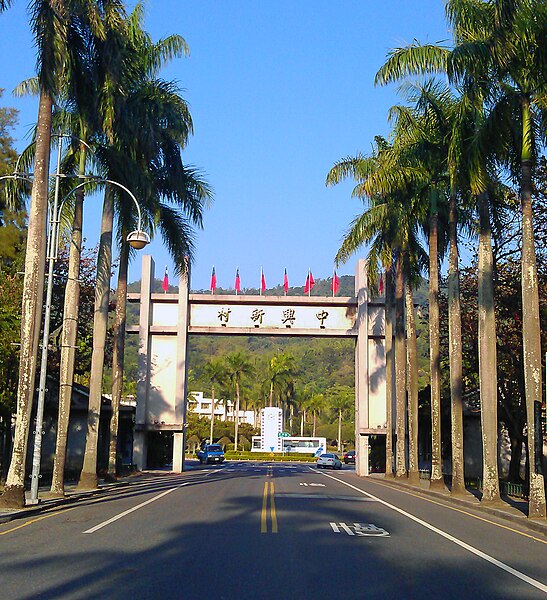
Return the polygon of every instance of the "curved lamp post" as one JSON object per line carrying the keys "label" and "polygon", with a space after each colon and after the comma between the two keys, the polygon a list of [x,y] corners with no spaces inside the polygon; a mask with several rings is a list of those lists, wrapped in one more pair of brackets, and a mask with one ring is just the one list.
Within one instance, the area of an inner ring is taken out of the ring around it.
{"label": "curved lamp post", "polygon": [[[49,231],[47,245],[47,258],[48,264],[47,285],[42,342],[42,347],[34,439],[31,480],[31,490],[30,499],[27,504],[35,504],[39,503],[38,492],[40,473],[41,453],[43,429],[43,418],[46,389],[48,345],[50,326],[53,284],[53,273],[58,254],[59,231],[60,219],[63,207],[69,196],[80,188],[91,183],[107,183],[120,188],[130,196],[136,207],[138,215],[137,229],[127,236],[127,242],[134,248],[138,250],[143,249],[150,241],[149,235],[142,230],[141,213],[139,204],[133,193],[125,186],[115,181],[94,176],[75,176],[86,180],[74,187],[59,204],[60,177],[70,177],[60,173],[60,169],[62,146],[62,138],[76,139],[90,150],[89,145],[84,141],[69,135],[61,134],[53,136],[58,138],[57,167],[55,177],[54,201],[49,214]],[[19,156],[14,173],[10,175],[0,177],[0,181],[4,179],[20,179],[31,182],[33,177],[29,174],[20,173],[18,169],[21,156]],[[33,141],[23,152],[35,143]]]}

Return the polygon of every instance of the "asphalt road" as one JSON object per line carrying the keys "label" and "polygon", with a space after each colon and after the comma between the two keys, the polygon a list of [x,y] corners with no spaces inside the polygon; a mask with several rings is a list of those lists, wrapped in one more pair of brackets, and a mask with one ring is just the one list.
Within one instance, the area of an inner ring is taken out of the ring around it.
{"label": "asphalt road", "polygon": [[90,499],[28,518],[0,525],[0,597],[5,600],[40,598],[64,599],[123,598],[246,600],[251,599],[299,600],[402,599],[524,599],[547,598],[547,540],[542,535],[500,520],[389,487],[381,481],[359,479],[351,469],[326,472],[303,464],[228,463],[221,466],[198,467],[183,474],[151,474],[137,478],[128,486],[113,490],[97,499]]}

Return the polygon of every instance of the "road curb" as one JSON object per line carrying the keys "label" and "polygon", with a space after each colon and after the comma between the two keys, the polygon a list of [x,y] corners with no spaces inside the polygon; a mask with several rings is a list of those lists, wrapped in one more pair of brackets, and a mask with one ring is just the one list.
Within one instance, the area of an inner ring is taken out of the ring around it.
{"label": "road curb", "polygon": [[30,517],[37,515],[51,509],[66,505],[73,504],[81,500],[95,496],[114,488],[126,486],[129,482],[125,480],[121,480],[114,483],[108,483],[93,490],[71,493],[67,496],[59,498],[44,499],[38,505],[0,512],[0,524],[7,523],[21,518]]}

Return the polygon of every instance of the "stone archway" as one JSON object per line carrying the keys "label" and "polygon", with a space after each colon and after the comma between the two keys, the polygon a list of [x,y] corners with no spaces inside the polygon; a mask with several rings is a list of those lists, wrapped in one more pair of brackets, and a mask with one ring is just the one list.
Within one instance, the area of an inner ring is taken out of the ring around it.
{"label": "stone archway", "polygon": [[139,326],[127,331],[139,334],[139,371],[135,431],[134,461],[140,469],[145,468],[148,431],[173,431],[173,470],[180,473],[184,467],[185,431],[187,387],[187,359],[188,335],[246,335],[316,337],[351,337],[355,339],[355,418],[357,457],[356,472],[360,475],[369,475],[368,453],[369,435],[386,435],[384,324],[384,301],[369,299],[364,259],[357,262],[355,281],[355,297],[224,295],[190,294],[188,278],[180,277],[178,294],[152,293],[154,277],[154,263],[151,256],[145,255],[142,262],[141,293],[128,295],[128,301],[140,302]]}

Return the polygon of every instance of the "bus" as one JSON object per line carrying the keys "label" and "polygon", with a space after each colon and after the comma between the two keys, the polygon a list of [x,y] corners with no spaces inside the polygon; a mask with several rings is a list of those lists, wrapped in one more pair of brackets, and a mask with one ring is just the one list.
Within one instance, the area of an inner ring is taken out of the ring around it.
{"label": "bus", "polygon": [[[326,437],[294,437],[281,437],[281,449],[276,451],[277,453],[281,452],[285,454],[291,453],[308,454],[312,454],[318,456],[327,450]],[[269,451],[269,448],[261,448],[261,436],[253,436],[252,443],[252,451],[259,452]]]}

